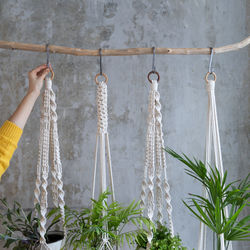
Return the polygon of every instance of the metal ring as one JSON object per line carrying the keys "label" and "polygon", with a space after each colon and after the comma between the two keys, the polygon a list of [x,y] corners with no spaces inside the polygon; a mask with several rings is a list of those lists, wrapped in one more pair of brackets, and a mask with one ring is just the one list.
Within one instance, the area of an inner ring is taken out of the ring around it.
{"label": "metal ring", "polygon": [[150,83],[152,83],[152,79],[151,81],[150,77],[152,74],[156,74],[158,78],[157,79],[158,83],[160,80],[160,76],[158,72],[156,71],[152,71],[150,72],[149,72],[147,77]]}
{"label": "metal ring", "polygon": [[95,77],[95,81],[97,85],[101,82],[98,81],[98,77],[101,76],[103,76],[105,79],[104,83],[105,81],[106,85],[108,81],[108,76],[104,73],[100,74],[102,73],[98,73]]}
{"label": "metal ring", "polygon": [[207,73],[205,77],[206,82],[208,83],[208,79],[209,75],[213,75],[214,79],[214,81],[216,81],[216,77],[217,79],[215,72],[210,72],[212,73],[208,72]]}
{"label": "metal ring", "polygon": [[55,75],[51,65],[49,65],[49,67],[51,74],[51,80],[53,80]]}

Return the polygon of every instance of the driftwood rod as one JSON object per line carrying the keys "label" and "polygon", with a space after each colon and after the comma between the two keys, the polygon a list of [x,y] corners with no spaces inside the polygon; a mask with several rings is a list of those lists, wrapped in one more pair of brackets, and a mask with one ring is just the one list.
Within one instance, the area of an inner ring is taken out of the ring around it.
{"label": "driftwood rod", "polygon": [[[203,55],[210,54],[210,48],[156,48],[155,51],[156,54],[177,55]],[[49,45],[49,51],[52,53],[67,54],[79,56],[99,56],[99,50],[91,50],[76,48],[72,48],[61,46],[53,45]],[[102,49],[102,56],[124,56],[135,55],[152,54],[153,51],[152,48],[130,48],[126,49]],[[5,49],[20,50],[40,52],[46,52],[46,45],[31,44],[14,42],[6,41],[0,41],[0,48]],[[216,54],[228,52],[238,50],[245,47],[250,44],[250,36],[241,41],[237,43],[216,48],[214,48],[214,53]]]}

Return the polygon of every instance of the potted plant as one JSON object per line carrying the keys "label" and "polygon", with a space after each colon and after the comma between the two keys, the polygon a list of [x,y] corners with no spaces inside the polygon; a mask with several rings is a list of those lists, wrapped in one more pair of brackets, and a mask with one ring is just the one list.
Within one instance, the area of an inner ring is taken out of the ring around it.
{"label": "potted plant", "polygon": [[[213,231],[215,238],[214,236],[213,248],[219,250],[220,248],[220,234],[224,234],[225,244],[227,250],[230,241],[236,241],[249,240],[250,236],[250,215],[244,217],[242,214],[243,209],[250,204],[248,200],[250,196],[249,191],[250,184],[249,179],[249,175],[242,181],[234,181],[230,183],[227,183],[227,170],[222,177],[217,169],[210,166],[208,171],[205,165],[202,161],[194,159],[193,161],[184,154],[182,156],[170,149],[165,150],[175,158],[185,164],[187,168],[186,173],[200,182],[205,188],[207,193],[207,197],[203,197],[197,194],[190,194],[189,203],[182,201],[185,205],[194,216],[205,224],[209,228]],[[229,211],[228,216],[224,213],[226,206]]]}
{"label": "potted plant", "polygon": [[[14,208],[10,208],[6,200],[7,199],[0,199],[1,205],[3,207],[3,211],[0,212],[0,221],[2,225],[5,230],[5,233],[0,234],[0,240],[5,241],[4,248],[9,248],[13,246],[12,250],[38,249],[40,236],[39,231],[40,219],[40,207],[38,203],[34,209],[28,212],[24,211],[19,203],[15,201],[13,207]],[[47,219],[52,222],[49,223],[45,236],[46,241],[51,250],[59,250],[61,246],[62,241],[64,237],[64,232],[60,231],[55,228],[60,219],[59,209],[56,208],[51,210],[47,215]]]}
{"label": "potted plant", "polygon": [[[92,200],[92,208],[84,208],[80,210],[74,210],[67,207],[65,211],[65,222],[67,229],[67,237],[65,242],[64,249],[69,249],[71,246],[74,249],[98,249],[102,243],[103,235],[107,235],[111,247],[117,246],[118,247],[122,246],[126,240],[129,245],[134,245],[134,240],[138,231],[144,231],[143,225],[149,228],[153,225],[150,220],[141,216],[141,210],[139,207],[139,203],[132,202],[129,206],[123,207],[117,202],[113,202],[109,205],[107,202],[110,192],[104,192],[99,196],[98,200]],[[132,224],[136,227],[134,230],[125,230],[127,225]]]}
{"label": "potted plant", "polygon": [[[150,249],[153,250],[186,250],[187,248],[182,246],[181,238],[177,235],[172,237],[170,231],[167,227],[168,226],[163,225],[159,222],[158,221],[156,227],[153,231],[153,238],[152,240]],[[137,246],[136,250],[140,250],[147,249],[148,240],[147,239],[147,233],[145,232],[139,232],[135,240]]]}

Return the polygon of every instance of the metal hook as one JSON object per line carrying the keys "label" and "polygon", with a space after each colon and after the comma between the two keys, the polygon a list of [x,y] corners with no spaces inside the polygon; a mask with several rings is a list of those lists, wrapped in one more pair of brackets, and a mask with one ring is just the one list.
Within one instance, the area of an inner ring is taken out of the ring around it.
{"label": "metal hook", "polygon": [[54,72],[50,64],[49,55],[50,57],[49,44],[48,42],[46,45],[47,62],[46,63],[48,68],[50,69],[51,74],[51,78],[53,81],[54,76]]}
{"label": "metal hook", "polygon": [[155,62],[155,47],[152,47],[153,51],[153,55],[152,68],[152,72],[155,72],[156,71]]}
{"label": "metal hook", "polygon": [[156,71],[155,62],[155,52],[156,48],[154,47],[152,47],[153,53],[152,68],[152,72],[151,70],[148,74],[148,79],[151,84],[152,82],[152,80],[150,78],[151,75],[156,75],[157,77],[157,82],[159,82],[160,78],[160,76],[158,72]]}
{"label": "metal hook", "polygon": [[46,46],[47,62],[46,65],[47,63],[47,67],[49,67],[49,62],[50,64],[49,59],[49,43],[47,43]]}
{"label": "metal hook", "polygon": [[102,50],[100,47],[99,51],[100,61],[100,75],[103,75],[102,68]]}
{"label": "metal hook", "polygon": [[211,46],[210,48],[211,52],[210,56],[209,67],[208,71],[211,75],[213,72],[212,64],[213,58],[214,50]]}
{"label": "metal hook", "polygon": [[104,73],[103,74],[102,65],[102,50],[100,47],[99,51],[100,61],[100,73],[97,74],[95,78],[95,81],[97,85],[100,83],[98,79],[99,75],[100,76],[104,77],[104,81],[107,85],[108,80],[108,76]]}

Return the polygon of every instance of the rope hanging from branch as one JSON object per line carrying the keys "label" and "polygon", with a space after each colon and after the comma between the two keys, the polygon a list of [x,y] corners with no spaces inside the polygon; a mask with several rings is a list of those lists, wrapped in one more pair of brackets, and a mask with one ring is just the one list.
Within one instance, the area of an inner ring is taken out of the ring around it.
{"label": "rope hanging from branch", "polygon": [[[45,87],[43,95],[43,101],[41,107],[40,129],[39,148],[37,167],[37,174],[36,185],[34,193],[35,197],[34,200],[34,204],[40,204],[41,213],[39,233],[40,233],[40,243],[43,248],[49,249],[45,239],[46,227],[46,217],[48,204],[47,199],[48,194],[47,192],[49,169],[49,159],[51,159],[52,190],[52,195],[54,206],[59,207],[60,209],[62,225],[64,225],[64,196],[62,176],[62,166],[60,156],[60,150],[58,136],[56,105],[55,94],[52,88],[52,80],[48,76],[45,80]],[[64,227],[64,233],[66,238],[66,230]]]}
{"label": "rope hanging from branch", "polygon": [[[97,126],[96,144],[95,153],[94,172],[93,176],[92,195],[92,199],[96,198],[95,197],[96,175],[97,170],[98,152],[99,147],[100,173],[100,184],[102,193],[107,191],[107,183],[106,160],[106,154],[107,156],[107,160],[109,172],[109,177],[112,197],[112,201],[115,201],[115,196],[112,170],[110,148],[109,141],[108,126],[108,122],[107,99],[107,82],[108,78],[103,72],[102,74],[106,80],[98,82],[97,79],[101,74],[96,75],[97,91],[97,98],[96,96],[97,104],[97,119],[98,117]],[[109,241],[108,233],[103,233],[102,238],[102,242],[98,249],[101,250],[106,249],[111,250],[113,249]],[[107,229],[107,224],[103,226]]]}
{"label": "rope hanging from branch", "polygon": [[[166,169],[167,169],[164,147],[164,142],[162,128],[162,119],[160,99],[160,95],[158,89],[158,80],[151,80],[151,88],[149,96],[148,115],[148,124],[146,140],[146,152],[144,172],[144,178],[142,183],[141,202],[141,208],[145,211],[147,208],[147,215],[150,220],[154,220],[154,213],[157,212],[157,220],[162,223],[163,221],[163,212],[164,202],[163,195],[165,197],[168,218],[169,228],[172,236],[174,235],[174,231],[172,219],[172,211],[170,191],[170,187],[168,181]],[[148,241],[150,246],[153,236],[152,232],[148,237]]]}
{"label": "rope hanging from branch", "polygon": [[[216,76],[214,72],[208,72],[206,76],[206,87],[208,94],[208,102],[207,125],[206,137],[205,152],[205,165],[209,173],[210,170],[212,152],[212,146],[213,146],[215,165],[223,179],[224,174],[222,158],[219,131],[217,113],[215,94],[215,88]],[[198,250],[206,250],[206,227],[201,221],[200,226],[200,232],[198,246]],[[221,250],[225,250],[224,238],[224,234],[220,234],[220,244]],[[208,195],[206,191],[205,187],[203,187],[203,197],[207,197]],[[214,77],[214,80],[208,80],[208,77],[211,73]],[[224,213],[228,218],[228,210],[226,206]],[[232,245],[230,241],[228,249],[232,250]]]}

